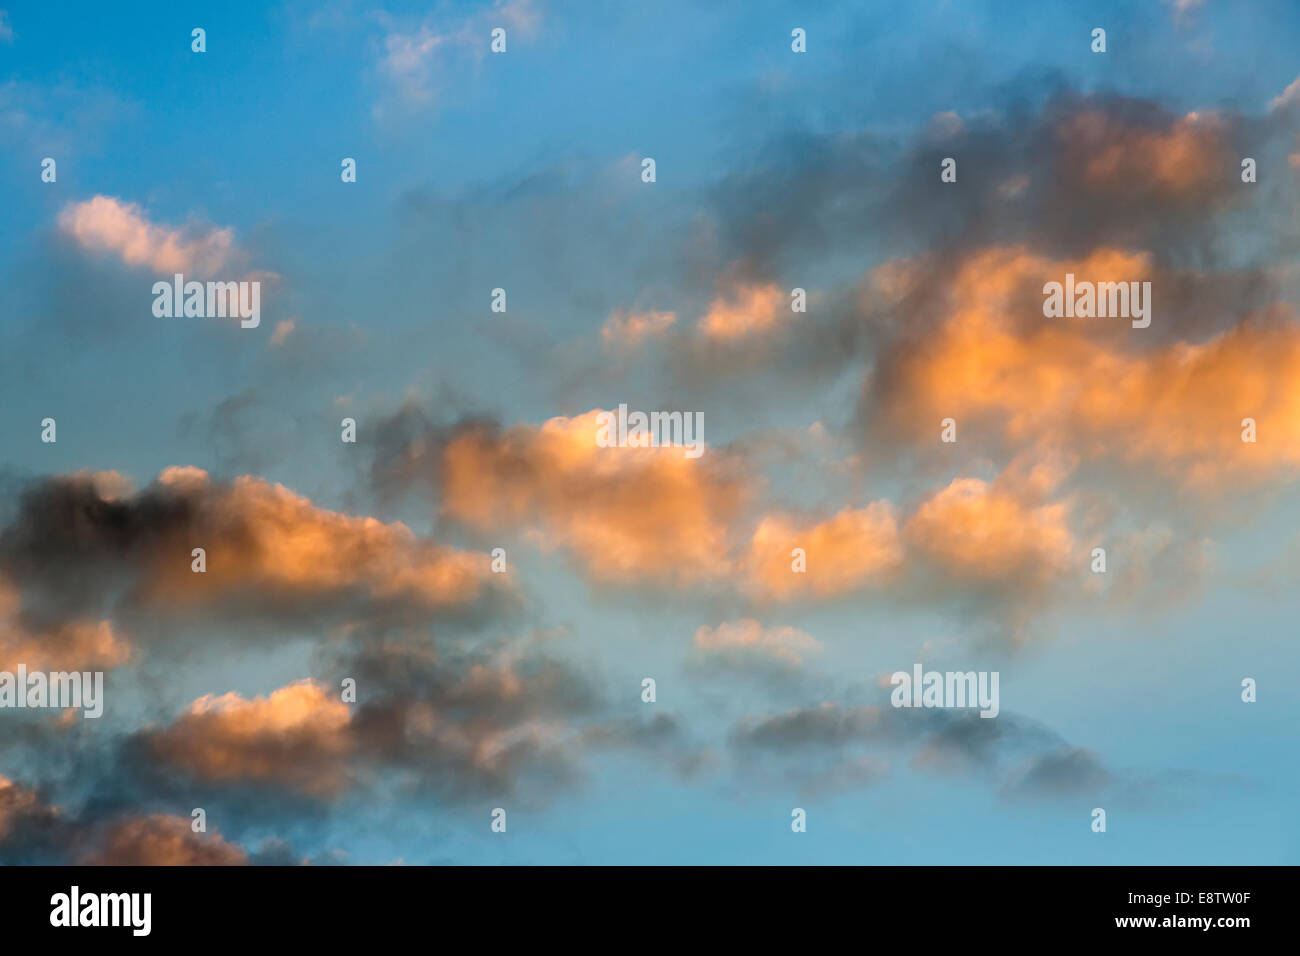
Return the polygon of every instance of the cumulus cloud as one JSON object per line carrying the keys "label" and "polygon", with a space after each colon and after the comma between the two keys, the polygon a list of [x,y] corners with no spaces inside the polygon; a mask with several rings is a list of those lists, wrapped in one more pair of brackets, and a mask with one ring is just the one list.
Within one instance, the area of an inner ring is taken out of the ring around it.
{"label": "cumulus cloud", "polygon": [[149,219],[138,204],[103,195],[97,195],[90,199],[65,205],[58,219],[61,231],[83,248],[95,252],[113,255],[132,268],[147,268],[163,274],[215,275],[229,263],[236,251],[232,229],[211,227],[182,229],[156,224]]}
{"label": "cumulus cloud", "polygon": [[516,531],[545,550],[562,549],[573,554],[592,581],[660,588],[679,584],[734,593],[761,602],[827,601],[867,590],[887,592],[892,600],[933,599],[935,589],[922,586],[934,576],[1009,596],[1029,583],[1046,583],[1059,575],[1070,558],[1069,500],[1046,500],[1072,465],[1049,450],[1018,460],[995,483],[966,477],[928,495],[900,520],[898,506],[884,499],[822,517],[765,509],[747,457],[718,448],[693,461],[676,448],[599,448],[595,442],[597,410],[584,415],[507,428],[473,421],[442,430],[408,422],[380,446],[373,475],[378,486],[389,491],[427,484],[443,516],[483,532]]}
{"label": "cumulus cloud", "polygon": [[[948,285],[940,320],[920,340],[900,342],[880,360],[870,393],[887,429],[928,438],[942,418],[953,417],[961,428],[994,441],[1069,448],[1088,459],[1155,468],[1187,484],[1214,487],[1226,479],[1293,475],[1300,462],[1300,388],[1295,385],[1300,367],[1300,327],[1282,313],[1264,312],[1199,342],[1154,342],[1143,350],[1140,337],[1146,330],[1130,330],[1124,319],[1046,319],[1041,314],[1042,286],[1071,272],[1086,281],[1151,281],[1148,256],[1104,248],[1079,261],[1063,261],[1035,255],[1023,247],[992,247],[969,255]],[[1161,283],[1153,283],[1153,325],[1178,322],[1179,315],[1160,301]],[[1255,419],[1261,438],[1256,444],[1242,442],[1242,419]]]}
{"label": "cumulus cloud", "polygon": [[[472,607],[493,587],[487,555],[465,552],[418,537],[407,526],[325,510],[282,486],[247,476],[228,482],[217,481],[198,468],[167,468],[152,485],[134,494],[105,490],[104,481],[79,474],[36,481],[22,496],[16,518],[0,532],[0,566],[24,593],[24,611],[43,623],[99,612],[112,600],[119,611],[138,609],[305,621],[322,614],[349,609],[357,613],[424,615],[434,611]],[[206,549],[206,572],[197,573],[192,569],[194,548]]]}
{"label": "cumulus cloud", "polygon": [[714,300],[709,309],[697,322],[697,330],[707,340],[719,343],[734,343],[765,335],[780,327],[783,321],[793,316],[786,292],[773,283],[761,284],[742,284]]}
{"label": "cumulus cloud", "polygon": [[506,528],[526,529],[544,549],[564,548],[577,555],[592,578],[607,581],[717,580],[728,572],[729,529],[751,492],[735,464],[713,450],[696,459],[687,458],[679,446],[602,448],[596,444],[598,409],[579,416],[552,418],[540,426],[522,425],[507,429],[471,424],[457,430],[443,443],[437,459],[442,515],[485,531]]}
{"label": "cumulus cloud", "polygon": [[[1222,214],[1250,205],[1256,197],[1240,188],[1240,157],[1260,155],[1269,139],[1290,131],[1276,118],[1261,120],[1224,111],[1173,112],[1145,99],[1057,90],[1027,109],[1018,89],[1003,103],[943,128],[943,136],[921,135],[909,144],[865,130],[791,136],[769,145],[746,166],[744,155],[710,198],[720,260],[745,263],[755,275],[800,274],[828,257],[873,261],[900,248],[961,256],[982,246],[1022,244],[1059,256],[1081,257],[1101,245],[1156,249],[1165,263],[1186,254],[1202,264],[1227,261],[1221,250],[1206,241],[1223,230]],[[832,343],[854,344],[840,323],[808,321],[797,347],[809,353]],[[935,178],[942,158],[960,155],[960,189],[935,189]],[[1255,227],[1283,237],[1289,227],[1283,219],[1258,208]],[[928,274],[942,277],[942,264]]]}
{"label": "cumulus cloud", "polygon": [[58,814],[53,808],[45,804],[34,789],[20,785],[0,774],[0,847],[21,833],[53,821]]}
{"label": "cumulus cloud", "polygon": [[1115,197],[1153,198],[1174,201],[1189,201],[1219,190],[1235,166],[1238,158],[1231,148],[1226,120],[1212,113],[1191,113],[1163,124],[1142,123],[1120,113],[1099,108],[1086,108],[1062,118],[1056,127],[1063,173],[1087,192]]}
{"label": "cumulus cloud", "polygon": [[0,860],[7,864],[74,863],[78,865],[138,866],[179,865],[242,865],[250,862],[244,849],[225,840],[216,829],[208,833],[194,833],[190,818],[165,814],[117,814],[105,817],[89,810],[79,814],[66,814],[48,802],[40,792],[0,775]]}
{"label": "cumulus cloud", "polygon": [[241,847],[226,842],[215,829],[209,833],[194,833],[189,818],[160,814],[124,819],[108,827],[99,842],[80,862],[87,865],[126,866],[222,866],[245,865],[249,862],[247,854]]}
{"label": "cumulus cloud", "polygon": [[537,805],[582,776],[585,733],[598,731],[604,718],[604,703],[590,675],[557,657],[543,640],[446,642],[438,649],[392,639],[354,642],[329,654],[326,669],[355,680],[357,702],[343,702],[337,680],[303,679],[256,698],[233,693],[199,698],[167,725],[141,730],[127,750],[134,765],[163,781],[180,779],[234,793],[290,795],[318,804],[340,801],[359,782],[385,777],[409,781],[421,794],[452,803],[518,794]]}
{"label": "cumulus cloud", "polygon": [[1076,545],[1067,523],[1068,505],[1057,503],[1033,507],[1005,490],[978,479],[962,477],[926,500],[906,523],[903,533],[909,545],[918,553],[940,564],[954,579],[1003,582],[1024,586],[1056,577],[1067,569]]}
{"label": "cumulus cloud", "polygon": [[[750,587],[758,596],[787,601],[802,596],[834,597],[869,586],[887,583],[899,571],[903,557],[894,510],[888,502],[876,501],[864,508],[846,508],[824,521],[802,525],[789,516],[778,514],[764,515],[755,530],[744,562]],[[794,573],[795,549],[802,549],[805,568],[798,573]]]}
{"label": "cumulus cloud", "polygon": [[248,699],[234,693],[199,698],[169,727],[148,736],[148,743],[157,759],[203,780],[221,782],[269,783],[315,795],[335,794],[346,785],[351,742],[348,735],[351,712],[339,693],[306,679],[279,689],[267,696]]}
{"label": "cumulus cloud", "polygon": [[21,621],[21,593],[0,573],[0,671],[15,671],[20,663],[30,671],[91,671],[112,669],[126,663],[131,655],[131,645],[115,631],[110,621],[65,620],[36,632],[29,630]]}
{"label": "cumulus cloud", "polygon": [[590,675],[556,656],[543,640],[446,649],[438,653],[390,643],[360,650],[340,666],[354,676],[364,702],[350,724],[358,753],[382,766],[399,768],[412,775],[421,791],[454,802],[483,798],[484,794],[511,795],[537,805],[580,778],[582,753],[576,722],[599,713],[602,699]]}

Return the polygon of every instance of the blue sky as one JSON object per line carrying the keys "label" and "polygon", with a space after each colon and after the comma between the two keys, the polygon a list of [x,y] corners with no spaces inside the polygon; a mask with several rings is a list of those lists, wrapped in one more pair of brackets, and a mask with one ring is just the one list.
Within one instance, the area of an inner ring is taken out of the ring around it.
{"label": "blue sky", "polygon": [[[0,449],[0,671],[19,661],[108,671],[108,711],[98,722],[0,710],[0,859],[162,862],[150,834],[172,834],[175,862],[526,863],[1296,863],[1297,602],[1300,331],[1296,321],[1299,7],[1281,2],[794,4],[643,4],[511,2],[432,4],[7,4],[0,22]],[[1119,318],[1047,329],[1036,284],[1066,271],[1153,282],[1156,320],[1141,332]],[[701,412],[709,453],[692,466],[673,448],[588,450],[585,415],[619,406]],[[1001,716],[892,710],[885,677],[918,661],[939,670],[1000,672]],[[150,287],[180,261],[192,278],[261,282],[261,322],[155,318]],[[786,578],[789,544],[810,550],[808,578]],[[203,544],[214,568],[190,577],[189,546]],[[1261,422],[1257,445],[1237,440],[1244,414]],[[485,571],[494,546],[510,555],[506,576]],[[957,419],[957,444],[939,442],[939,418]],[[785,309],[795,286],[808,290],[807,314]],[[1096,545],[1109,549],[1105,577],[1088,568]],[[957,183],[940,182],[939,159],[957,158]],[[507,834],[489,831],[492,808],[508,809]],[[1240,182],[1244,156],[1258,159],[1258,182]],[[338,701],[345,676],[358,679],[358,701]],[[793,807],[808,810],[808,832],[791,833]],[[1092,808],[1107,808],[1107,833],[1090,830]],[[508,30],[505,54],[488,51],[496,26]],[[356,420],[357,443],[340,442],[342,418]],[[102,625],[115,652],[85,637]],[[210,833],[187,825],[201,805]]]}

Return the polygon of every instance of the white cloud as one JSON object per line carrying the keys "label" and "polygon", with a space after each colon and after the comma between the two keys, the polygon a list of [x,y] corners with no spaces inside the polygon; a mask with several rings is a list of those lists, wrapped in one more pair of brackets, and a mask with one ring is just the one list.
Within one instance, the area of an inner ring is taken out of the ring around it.
{"label": "white cloud", "polygon": [[439,58],[453,51],[481,57],[487,53],[493,28],[501,27],[507,30],[507,40],[533,37],[539,28],[541,17],[531,0],[499,0],[491,9],[448,25],[435,24],[427,18],[418,28],[399,28],[386,13],[378,18],[388,28],[383,40],[383,55],[378,66],[379,71],[388,81],[399,104],[408,109],[429,107],[439,94],[438,72]]}
{"label": "white cloud", "polygon": [[1275,111],[1292,105],[1300,101],[1300,77],[1298,77],[1285,88],[1283,92],[1276,97],[1270,102],[1269,107],[1270,111]]}
{"label": "white cloud", "polygon": [[59,228],[82,247],[94,251],[114,254],[131,267],[147,267],[162,273],[215,273],[227,264],[235,251],[232,229],[209,227],[199,230],[183,230],[155,224],[149,220],[138,205],[112,197],[98,195],[88,201],[67,203],[59,215]]}

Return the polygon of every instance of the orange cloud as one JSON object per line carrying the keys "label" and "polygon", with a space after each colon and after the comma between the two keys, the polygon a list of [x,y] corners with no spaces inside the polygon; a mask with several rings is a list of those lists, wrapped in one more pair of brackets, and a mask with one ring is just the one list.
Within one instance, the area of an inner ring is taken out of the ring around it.
{"label": "orange cloud", "polygon": [[1029,584],[1046,582],[1067,570],[1076,547],[1067,523],[1068,505],[1061,502],[1034,507],[1005,489],[974,478],[959,478],[923,503],[904,525],[903,536],[908,546],[932,560],[955,579],[985,583]]}
{"label": "orange cloud", "polygon": [[21,834],[23,828],[35,820],[48,821],[57,815],[57,811],[43,802],[35,789],[15,783],[7,777],[0,775],[0,845],[12,836]]}
{"label": "orange cloud", "polygon": [[602,326],[602,337],[606,345],[617,348],[635,348],[652,339],[662,336],[676,321],[676,313],[659,311],[631,312],[622,309],[615,311]]}
{"label": "orange cloud", "polygon": [[226,866],[247,864],[249,859],[243,849],[227,842],[215,831],[208,834],[193,833],[190,819],[162,814],[131,818],[114,824],[107,832],[100,846],[82,862],[89,865],[128,866]]}
{"label": "orange cloud", "polygon": [[[778,600],[786,600],[803,596],[831,597],[887,580],[903,561],[894,511],[886,501],[876,501],[864,508],[846,508],[830,519],[808,526],[800,526],[784,515],[770,515],[763,518],[754,533],[745,562],[750,587],[762,596]],[[801,548],[806,556],[806,571],[798,574],[793,569],[793,550]]]}
{"label": "orange cloud", "polygon": [[1212,114],[1190,113],[1162,129],[1152,129],[1134,124],[1121,117],[1096,108],[1069,115],[1056,130],[1067,170],[1088,190],[1113,195],[1151,194],[1177,199],[1194,198],[1223,185],[1226,171],[1236,163],[1223,120]]}
{"label": "orange cloud", "polygon": [[[983,251],[962,264],[949,289],[944,319],[920,342],[905,346],[886,361],[880,398],[887,422],[894,429],[930,440],[944,417],[957,419],[960,438],[971,427],[989,426],[1011,442],[1068,448],[1088,458],[1119,458],[1135,465],[1152,464],[1190,485],[1213,485],[1225,478],[1294,471],[1300,464],[1300,327],[1262,314],[1203,343],[1171,343],[1137,352],[1143,330],[1131,330],[1123,319],[1050,319],[1026,313],[1021,293],[1061,279],[1067,271],[1093,282],[1150,280],[1149,258],[1102,248],[1083,261],[1063,262],[1033,255],[1022,247],[1001,247]],[[1152,285],[1154,323],[1173,326],[1178,317],[1161,311],[1160,283]],[[1257,421],[1258,443],[1242,442],[1242,419]]]}
{"label": "orange cloud", "polygon": [[281,485],[245,475],[228,485],[215,483],[199,468],[168,468],[158,478],[159,487],[193,503],[197,513],[189,545],[206,549],[206,573],[193,573],[189,561],[159,554],[148,585],[154,598],[170,603],[204,599],[242,589],[266,590],[272,594],[305,597],[360,590],[377,599],[403,599],[432,607],[458,605],[475,600],[485,586],[490,572],[488,556],[443,547],[416,537],[406,525],[323,510]]}
{"label": "orange cloud", "polygon": [[728,294],[715,299],[707,313],[698,320],[697,329],[707,340],[724,343],[733,343],[767,334],[777,328],[791,313],[786,293],[776,285],[770,284],[741,285]]}
{"label": "orange cloud", "polygon": [[[572,551],[595,580],[656,585],[722,583],[766,601],[831,599],[863,589],[902,583],[911,550],[931,558],[931,567],[970,581],[990,582],[1055,576],[1069,557],[1068,503],[1039,504],[1075,466],[1072,456],[1039,452],[1016,459],[993,487],[975,479],[960,479],[924,503],[901,530],[894,506],[883,500],[812,521],[774,511],[748,525],[753,488],[717,455],[687,460],[678,448],[601,448],[595,444],[598,411],[498,432],[480,425],[463,429],[445,444],[441,456],[442,514],[485,531],[519,529],[543,547]],[[740,636],[729,631],[700,638],[715,642]]]}
{"label": "orange cloud", "polygon": [[718,453],[687,459],[679,446],[600,448],[596,443],[599,409],[572,418],[554,417],[541,426],[516,426],[500,433],[479,427],[461,431],[446,444],[441,457],[442,513],[479,529],[526,528],[544,548],[564,548],[578,555],[594,578],[611,581],[716,579],[728,572],[729,528],[750,495],[747,485]]}
{"label": "orange cloud", "polygon": [[266,697],[247,699],[233,693],[200,697],[173,725],[149,737],[149,746],[158,759],[206,781],[268,783],[287,786],[311,795],[331,795],[346,785],[346,760],[353,746],[348,732],[352,713],[337,693],[314,681],[304,680],[282,687]]}
{"label": "orange cloud", "polygon": [[14,672],[21,663],[30,671],[95,671],[112,669],[126,663],[131,655],[131,645],[115,633],[109,621],[92,622],[80,620],[65,621],[35,633],[23,626],[19,618],[21,594],[9,581],[0,575],[0,671]]}

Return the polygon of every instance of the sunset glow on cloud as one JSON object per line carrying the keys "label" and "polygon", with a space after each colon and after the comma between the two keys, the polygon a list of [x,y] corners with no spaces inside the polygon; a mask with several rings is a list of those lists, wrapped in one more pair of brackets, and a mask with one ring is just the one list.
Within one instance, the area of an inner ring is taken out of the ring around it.
{"label": "sunset glow on cloud", "polygon": [[0,345],[0,863],[113,865],[380,864],[1291,864],[1300,859],[1294,808],[1300,590],[1300,175],[1299,6],[1277,4],[1255,19],[1220,3],[1101,4],[1088,22],[1057,6],[997,3],[584,6],[529,0],[447,5],[256,5],[237,0],[198,26],[77,5],[0,11],[4,314]]}

